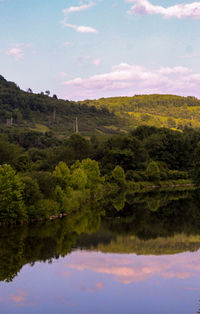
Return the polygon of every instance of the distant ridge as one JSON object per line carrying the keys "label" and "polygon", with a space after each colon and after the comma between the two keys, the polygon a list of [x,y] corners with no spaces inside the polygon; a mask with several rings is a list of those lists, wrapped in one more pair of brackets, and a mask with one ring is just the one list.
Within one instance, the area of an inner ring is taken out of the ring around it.
{"label": "distant ridge", "polygon": [[[37,94],[33,93],[30,87],[27,92],[23,91],[14,82],[9,82],[2,76],[0,76],[0,123],[1,127],[9,126],[18,127],[34,130],[40,132],[45,132],[48,130],[52,131],[58,134],[62,134],[66,135],[74,132],[73,125],[78,117],[78,125],[80,132],[87,134],[97,132],[113,133],[112,129],[108,129],[110,125],[114,125],[119,128],[118,118],[103,107],[99,109],[93,106],[88,106],[84,103],[81,105],[75,102],[66,100],[58,99],[56,95],[50,96],[50,92],[48,91]],[[10,123],[10,119],[12,119],[12,123]]]}
{"label": "distant ridge", "polygon": [[4,77],[0,75],[0,126],[4,128],[10,126],[17,128],[23,128],[38,132],[46,132],[51,131],[58,135],[68,135],[74,132],[74,123],[78,118],[78,129],[83,135],[100,134],[111,134],[125,132],[138,126],[143,125],[161,127],[165,127],[181,131],[186,127],[200,128],[200,100],[191,96],[185,97],[174,95],[162,95],[158,94],[146,95],[136,95],[132,97],[121,97],[101,98],[97,100],[72,101],[59,99],[55,94],[51,98],[49,90],[38,94],[33,93],[30,87],[27,92],[20,89],[15,83],[7,81]]}

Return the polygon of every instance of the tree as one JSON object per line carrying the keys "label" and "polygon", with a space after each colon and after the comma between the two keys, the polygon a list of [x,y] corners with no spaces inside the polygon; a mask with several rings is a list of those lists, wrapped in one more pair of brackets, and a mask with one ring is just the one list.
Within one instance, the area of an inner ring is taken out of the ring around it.
{"label": "tree", "polygon": [[50,95],[50,91],[48,90],[46,90],[45,93],[48,97]]}
{"label": "tree", "polygon": [[28,206],[35,204],[38,200],[42,198],[42,195],[40,191],[39,186],[36,180],[28,176],[23,176],[21,179],[24,185],[23,194],[24,201],[27,207]]}
{"label": "tree", "polygon": [[83,169],[79,168],[75,169],[74,170],[71,177],[71,184],[74,190],[75,189],[82,190],[86,187],[87,181],[87,175]]}
{"label": "tree", "polygon": [[56,167],[53,173],[53,175],[57,177],[58,178],[62,179],[67,184],[69,184],[70,176],[70,171],[68,167],[65,163],[61,161]]}
{"label": "tree", "polygon": [[24,187],[18,176],[10,165],[5,164],[5,165],[0,166],[0,220],[1,222],[10,223],[21,222],[27,219],[27,217],[23,200],[23,189]]}
{"label": "tree", "polygon": [[29,155],[25,153],[23,154],[18,155],[14,163],[15,168],[16,170],[21,172],[30,171],[32,167],[32,162]]}
{"label": "tree", "polygon": [[97,189],[98,184],[103,182],[103,178],[100,175],[100,171],[98,162],[89,158],[82,160],[81,164],[81,168],[83,169],[87,176],[87,187],[94,190],[96,187]]}
{"label": "tree", "polygon": [[126,182],[125,173],[123,168],[119,166],[116,166],[112,172],[112,177],[116,183],[120,186],[125,186]]}
{"label": "tree", "polygon": [[160,179],[160,170],[157,163],[155,161],[151,161],[148,165],[147,170],[146,168],[146,173],[149,179],[155,183],[159,183]]}

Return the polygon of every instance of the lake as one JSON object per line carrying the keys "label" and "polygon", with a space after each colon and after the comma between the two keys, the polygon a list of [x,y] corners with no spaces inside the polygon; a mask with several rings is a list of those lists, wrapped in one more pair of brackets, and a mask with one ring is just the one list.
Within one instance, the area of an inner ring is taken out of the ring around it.
{"label": "lake", "polygon": [[65,218],[23,226],[1,227],[0,242],[0,314],[15,313],[129,313],[159,313],[181,314],[200,313],[200,195],[198,191],[169,191],[156,193],[121,193],[96,201],[92,204],[85,204],[82,209]]}

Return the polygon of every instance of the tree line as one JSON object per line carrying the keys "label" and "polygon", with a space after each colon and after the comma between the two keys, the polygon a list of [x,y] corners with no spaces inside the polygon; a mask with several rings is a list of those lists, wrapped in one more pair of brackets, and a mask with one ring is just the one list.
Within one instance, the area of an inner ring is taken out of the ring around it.
{"label": "tree line", "polygon": [[12,223],[40,219],[47,219],[52,216],[69,213],[79,208],[82,203],[100,195],[107,189],[126,189],[141,190],[153,185],[189,184],[193,181],[198,184],[200,180],[200,131],[186,128],[182,133],[169,129],[141,126],[127,134],[123,134],[111,136],[92,136],[89,140],[78,134],[74,134],[63,141],[56,141],[49,144],[49,135],[38,135],[38,141],[43,141],[42,148],[37,142],[27,141],[25,145],[19,142],[17,138],[4,135],[0,136],[0,222],[7,222]]}

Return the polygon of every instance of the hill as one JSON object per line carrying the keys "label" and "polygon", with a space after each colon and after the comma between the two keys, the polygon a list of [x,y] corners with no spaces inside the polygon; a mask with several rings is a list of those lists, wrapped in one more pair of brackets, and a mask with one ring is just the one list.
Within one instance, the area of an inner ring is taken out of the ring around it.
{"label": "hill", "polygon": [[30,88],[28,92],[23,91],[14,82],[9,82],[0,75],[0,127],[3,128],[6,126],[12,126],[18,129],[23,129],[44,133],[50,131],[61,136],[73,133],[73,125],[77,116],[78,120],[78,125],[80,132],[86,135],[91,133],[114,133],[109,127],[113,125],[118,126],[119,124],[119,120],[114,114],[109,112],[108,109],[104,108],[97,109],[96,107],[83,104],[81,105],[72,101],[58,99],[56,95],[50,98],[48,90],[46,93],[34,94]]}
{"label": "hill", "polygon": [[124,133],[138,126],[143,125],[161,127],[165,127],[173,129],[182,130],[186,127],[200,128],[200,100],[194,97],[184,97],[172,95],[138,95],[131,97],[102,98],[98,100],[86,100],[77,102],[59,99],[54,95],[51,97],[48,91],[37,94],[33,93],[31,89],[26,92],[22,90],[13,82],[9,82],[0,75],[0,126],[1,130],[12,125],[12,129],[19,130],[42,133],[46,133],[51,132],[55,135],[60,138],[67,136],[74,132],[74,125],[77,116],[79,131],[85,136],[93,134],[109,134]]}
{"label": "hill", "polygon": [[189,97],[184,97],[172,95],[164,95],[154,94],[152,95],[138,95],[131,97],[102,98],[98,100],[89,100],[82,102],[78,102],[81,104],[85,104],[89,106],[94,106],[99,109],[106,108],[112,113],[121,118],[125,123],[125,129],[134,128],[141,125],[146,125],[150,126],[163,127],[182,130],[185,126],[189,127],[198,128],[200,127],[200,100],[194,97],[188,96]]}

